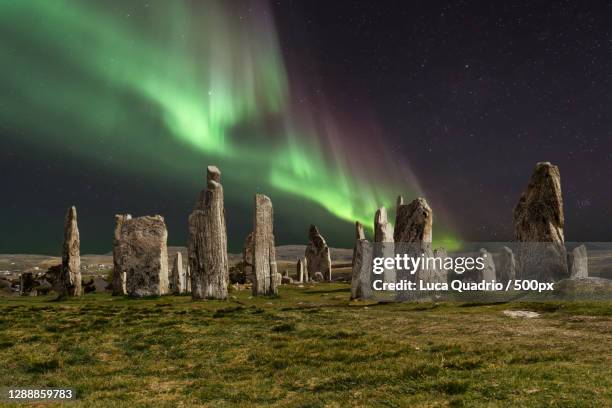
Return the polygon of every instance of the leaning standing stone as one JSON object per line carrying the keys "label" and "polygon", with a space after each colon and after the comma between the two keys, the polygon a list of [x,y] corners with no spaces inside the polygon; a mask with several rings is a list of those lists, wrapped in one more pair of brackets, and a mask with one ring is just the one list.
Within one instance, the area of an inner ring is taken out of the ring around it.
{"label": "leaning standing stone", "polygon": [[66,215],[64,229],[64,239],[62,257],[61,290],[61,296],[81,296],[82,294],[80,263],[80,243],[79,232],[77,222],[77,216],[76,209],[73,205],[68,211]]}
{"label": "leaning standing stone", "polygon": [[220,182],[220,172],[218,168],[210,165],[207,169],[207,189],[201,192],[195,208],[189,218],[189,234],[188,251],[191,279],[192,299],[216,299],[223,300],[228,298],[229,269],[227,250],[227,235],[224,211],[224,201],[223,188]]}
{"label": "leaning standing stone", "polygon": [[309,242],[305,251],[305,256],[307,263],[308,275],[314,279],[316,272],[320,272],[325,280],[331,281],[332,277],[332,269],[330,251],[325,240],[319,232],[316,226],[311,225],[309,231]]}
{"label": "leaning standing stone", "polygon": [[255,208],[253,238],[253,277],[252,292],[254,296],[267,295],[273,295],[278,293],[276,276],[277,270],[275,254],[275,245],[273,231],[273,209],[271,200],[267,196],[260,194],[256,194],[255,199]]}

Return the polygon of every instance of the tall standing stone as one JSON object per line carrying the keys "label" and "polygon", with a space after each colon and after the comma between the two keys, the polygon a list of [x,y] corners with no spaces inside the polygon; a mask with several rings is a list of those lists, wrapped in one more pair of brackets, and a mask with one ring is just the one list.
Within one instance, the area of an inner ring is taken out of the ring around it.
{"label": "tall standing stone", "polygon": [[390,243],[394,242],[394,232],[392,226],[389,224],[386,209],[385,207],[380,207],[376,212],[375,216],[374,225],[374,242],[385,243]]}
{"label": "tall standing stone", "polygon": [[242,271],[246,282],[253,282],[253,231],[247,235],[245,240],[243,248]]}
{"label": "tall standing stone", "polygon": [[479,271],[479,281],[483,280],[487,282],[491,282],[496,280],[496,270],[494,260],[492,254],[488,252],[484,247],[479,250],[479,257],[483,258],[484,268]]}
{"label": "tall standing stone", "polygon": [[275,255],[275,244],[273,232],[273,209],[271,200],[266,196],[262,194],[255,194],[255,208],[253,238],[253,272],[252,292],[254,296],[267,295],[273,295],[278,293],[277,284],[277,268]]}
{"label": "tall standing stone", "polygon": [[301,258],[297,260],[296,269],[296,273],[300,283],[307,283],[309,280],[306,258]]}
{"label": "tall standing stone", "polygon": [[541,162],[536,165],[526,190],[521,196],[514,210],[515,238],[519,242],[517,258],[519,278],[525,278],[533,277],[543,281],[555,281],[569,276],[564,241],[564,219],[560,175],[558,167],[548,162]]}
{"label": "tall standing stone", "polygon": [[121,230],[124,222],[132,218],[130,214],[121,215],[115,215],[115,226],[113,244],[113,280],[112,285],[113,289],[112,296],[127,295],[126,280],[126,272],[123,266],[122,255],[120,249]]}
{"label": "tall standing stone", "polygon": [[580,245],[571,251],[568,256],[568,263],[570,270],[570,278],[575,279],[588,278],[588,261],[587,250],[585,245]]}
{"label": "tall standing stone", "polygon": [[182,259],[182,255],[180,251],[175,255],[173,264],[172,273],[172,292],[177,295],[186,293],[187,290],[186,285],[186,274],[183,267]]}
{"label": "tall standing stone", "polygon": [[416,243],[419,242],[432,242],[432,230],[433,216],[432,211],[427,202],[424,198],[418,198],[407,204],[399,205],[397,209],[396,220],[394,232],[394,242],[401,242]]}
{"label": "tall standing stone", "polygon": [[223,188],[220,182],[221,173],[216,166],[207,166],[207,188],[200,193],[196,206],[189,218],[189,234],[188,253],[191,276],[192,299],[226,299],[228,295],[229,269],[227,250],[227,235],[224,210],[224,199]]}
{"label": "tall standing stone", "polygon": [[502,247],[498,256],[498,265],[496,269],[497,277],[497,281],[501,282],[505,284],[510,280],[514,280],[516,276],[516,262],[513,251],[507,246]]}
{"label": "tall standing stone", "polygon": [[61,283],[61,296],[82,296],[82,291],[81,278],[80,245],[79,230],[78,230],[76,209],[73,205],[68,211],[65,218],[63,247],[62,256],[62,269],[60,281]]}
{"label": "tall standing stone", "polygon": [[366,299],[371,298],[373,294],[372,283],[372,268],[373,254],[372,245],[365,239],[356,240],[354,261],[352,266],[351,285],[351,299]]}
{"label": "tall standing stone", "polygon": [[121,264],[120,270],[126,272],[126,284],[127,294],[132,297],[160,296],[169,293],[168,259],[167,246],[167,230],[163,216],[159,215],[125,219],[122,223],[118,250],[120,255],[119,259]]}
{"label": "tall standing stone", "polygon": [[[356,241],[363,240],[367,239],[366,238],[364,229],[363,224],[362,225],[359,221],[355,221],[355,237]],[[357,247],[355,244],[353,251],[352,260],[352,264],[354,264],[356,255]]]}
{"label": "tall standing stone", "polygon": [[319,232],[316,226],[311,225],[309,229],[309,242],[305,251],[305,256],[307,263],[308,273],[309,277],[314,278],[316,272],[320,272],[326,280],[331,281],[332,279],[332,268],[330,252],[325,240]]}

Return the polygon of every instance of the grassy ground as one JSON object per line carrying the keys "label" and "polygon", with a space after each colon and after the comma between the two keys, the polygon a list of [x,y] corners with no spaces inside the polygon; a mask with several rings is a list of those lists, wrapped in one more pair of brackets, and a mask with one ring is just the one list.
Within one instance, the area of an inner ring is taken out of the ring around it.
{"label": "grassy ground", "polygon": [[[65,406],[215,406],[246,406],[312,407],[379,406],[394,407],[417,406],[610,406],[612,402],[612,303],[563,303],[472,305],[423,303],[380,305],[348,302],[348,284],[321,284],[310,288],[283,287],[278,298],[251,299],[248,291],[232,292],[234,298],[228,302],[209,301],[193,302],[187,297],[166,297],[144,300],[132,300],[104,295],[87,295],[82,299],[55,303],[47,298],[0,298],[0,386],[76,388],[79,401]],[[540,311],[541,319],[511,319],[501,312],[509,308]]]}

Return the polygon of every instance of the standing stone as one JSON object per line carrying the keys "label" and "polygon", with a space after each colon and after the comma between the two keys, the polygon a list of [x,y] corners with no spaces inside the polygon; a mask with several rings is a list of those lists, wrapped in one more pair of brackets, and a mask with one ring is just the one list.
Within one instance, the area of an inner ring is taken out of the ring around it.
{"label": "standing stone", "polygon": [[395,227],[394,232],[394,242],[406,242],[410,243],[425,242],[431,243],[432,239],[432,230],[433,216],[432,211],[427,202],[424,198],[417,198],[410,203],[399,205],[397,210]]}
{"label": "standing stone", "polygon": [[200,193],[196,206],[189,218],[189,232],[188,253],[191,276],[192,299],[227,299],[228,294],[229,270],[227,251],[227,235],[224,211],[224,199],[223,188],[220,182],[220,170],[215,166],[208,166],[207,171],[207,188]]}
{"label": "standing stone", "polygon": [[191,273],[189,264],[187,264],[185,270],[185,275],[186,289],[186,293],[191,293]]}
{"label": "standing stone", "polygon": [[517,273],[521,279],[535,278],[541,281],[555,281],[569,277],[567,265],[566,252],[564,245],[564,217],[559,168],[548,162],[541,162],[536,165],[526,190],[521,196],[519,201],[514,210],[515,238],[519,243],[517,257],[518,268]]}
{"label": "standing stone", "polygon": [[123,260],[120,248],[121,230],[124,222],[132,218],[130,214],[121,215],[115,215],[115,226],[113,244],[113,280],[112,285],[113,289],[112,296],[127,295],[126,280],[126,272],[123,266]]}
{"label": "standing stone", "polygon": [[516,277],[516,262],[514,254],[510,248],[503,246],[498,256],[498,267],[496,268],[497,276],[497,281],[501,282],[505,284],[510,280],[514,280]]}
{"label": "standing stone", "polygon": [[19,292],[20,296],[37,296],[37,291],[35,288],[37,285],[37,283],[32,272],[25,272],[20,274],[20,288]]}
{"label": "standing stone", "polygon": [[278,283],[276,278],[277,268],[275,254],[275,242],[273,232],[273,208],[270,198],[262,194],[255,194],[255,208],[253,238],[253,276],[252,293],[254,296],[267,295],[274,295],[278,293]]}
{"label": "standing stone", "polygon": [[242,271],[246,282],[253,282],[253,232],[250,232],[246,238],[244,243],[243,250]]}
{"label": "standing stone", "polygon": [[496,280],[496,270],[492,254],[488,252],[484,247],[479,250],[479,257],[483,257],[484,268],[480,272],[479,281],[483,280],[487,282],[491,282]]}
{"label": "standing stone", "polygon": [[307,283],[309,280],[308,272],[307,267],[307,263],[306,258],[299,258],[297,262],[296,269],[297,275],[300,283]]}
{"label": "standing stone", "polygon": [[374,225],[374,242],[385,243],[390,243],[394,242],[394,232],[392,226],[388,222],[387,213],[385,207],[380,207],[376,212],[375,216]]}
{"label": "standing stone", "polygon": [[366,239],[364,228],[364,226],[358,221],[356,221],[355,226],[355,232],[356,240]]}
{"label": "standing stone", "polygon": [[[375,245],[373,249],[374,253],[374,257],[379,257],[392,258],[395,256],[394,239],[393,235],[394,233],[392,226],[389,224],[385,207],[381,207],[375,212],[374,227],[374,239]],[[385,268],[383,275],[385,282],[395,282],[396,278],[395,268]]]}
{"label": "standing stone", "polygon": [[351,300],[356,299],[367,299],[371,297],[373,292],[372,287],[372,261],[373,256],[372,245],[365,239],[357,240],[355,248],[355,256],[352,268],[351,283]]}
{"label": "standing stone", "polygon": [[587,250],[585,245],[580,245],[571,251],[568,256],[568,263],[570,270],[570,278],[575,279],[588,278],[588,261]]}
{"label": "standing stone", "polygon": [[307,261],[308,275],[314,278],[316,272],[320,272],[324,278],[331,282],[332,278],[332,268],[330,252],[325,240],[319,232],[316,226],[311,225],[309,231],[309,242],[305,251],[305,257]]}
{"label": "standing stone", "polygon": [[167,231],[164,219],[161,215],[139,217],[131,219],[125,219],[122,224],[118,250],[120,254],[121,270],[126,272],[126,284],[127,294],[132,297],[160,296],[169,292],[167,240]]}
{"label": "standing stone", "polygon": [[172,271],[172,290],[173,294],[178,295],[186,293],[186,276],[185,272],[183,268],[182,259],[182,255],[180,251],[178,251],[174,259]]}
{"label": "standing stone", "polygon": [[80,259],[80,243],[79,232],[77,222],[77,216],[76,209],[73,205],[68,211],[65,218],[64,233],[64,238],[62,256],[61,290],[61,296],[82,296],[81,273],[80,268],[81,264]]}

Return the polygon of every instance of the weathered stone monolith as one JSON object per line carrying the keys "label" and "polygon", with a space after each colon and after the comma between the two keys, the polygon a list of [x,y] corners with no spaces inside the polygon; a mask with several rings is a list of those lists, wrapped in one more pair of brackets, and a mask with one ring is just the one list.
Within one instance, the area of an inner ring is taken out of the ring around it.
{"label": "weathered stone monolith", "polygon": [[123,263],[123,256],[120,251],[120,247],[121,231],[124,221],[132,218],[130,214],[119,214],[115,216],[115,226],[113,244],[113,280],[112,284],[113,290],[113,296],[127,295],[126,282],[126,272]]}
{"label": "weathered stone monolith", "polygon": [[276,274],[277,270],[275,248],[275,242],[273,232],[273,208],[271,200],[266,196],[262,194],[255,194],[255,208],[253,234],[253,272],[252,293],[254,296],[269,295],[274,295],[278,293]]}
{"label": "weathered stone monolith", "polygon": [[427,202],[424,198],[418,198],[407,204],[398,205],[394,233],[394,242],[406,242],[410,243],[425,242],[431,243],[432,239],[432,230],[433,216],[432,211]]}
{"label": "weathered stone monolith", "polygon": [[188,253],[191,276],[191,290],[193,299],[226,299],[228,295],[229,269],[227,250],[227,235],[224,211],[224,199],[223,188],[220,182],[220,170],[215,166],[208,166],[207,171],[207,188],[200,193],[196,206],[189,218],[189,232]]}
{"label": "weathered stone monolith", "polygon": [[479,257],[482,257],[483,259],[484,268],[479,271],[480,279],[478,280],[483,280],[487,282],[491,282],[496,280],[496,270],[494,260],[492,254],[488,252],[484,247],[479,250]]}
{"label": "weathered stone monolith", "polygon": [[385,207],[380,207],[376,212],[375,216],[374,225],[374,242],[378,242],[385,243],[394,242],[394,232],[392,227],[388,221],[386,209]]}
{"label": "weathered stone monolith", "polygon": [[249,282],[253,282],[253,231],[247,235],[244,243],[243,250],[242,268],[242,272],[245,278],[245,281]]}
{"label": "weathered stone monolith", "polygon": [[373,256],[372,245],[365,239],[356,240],[354,262],[353,261],[351,280],[351,299],[369,299],[372,295],[372,260]]}
{"label": "weathered stone monolith", "polygon": [[186,293],[186,274],[183,267],[182,259],[182,255],[180,251],[175,255],[173,264],[172,273],[172,294],[178,295]]}
{"label": "weathered stone monolith", "polygon": [[580,245],[572,250],[568,255],[568,263],[570,270],[570,278],[574,279],[588,278],[588,261],[587,250],[585,245]]}
{"label": "weathered stone monolith", "polygon": [[536,165],[527,188],[522,194],[519,201],[514,210],[515,238],[520,243],[517,248],[517,277],[522,279],[529,278],[535,278],[541,281],[555,281],[569,277],[564,239],[564,219],[560,175],[558,167],[548,162],[541,162]]}
{"label": "weathered stone monolith", "polygon": [[19,292],[20,296],[37,296],[37,291],[35,288],[37,283],[32,272],[25,272],[20,274],[20,285]]}
{"label": "weathered stone monolith", "polygon": [[316,272],[321,272],[325,280],[332,281],[332,268],[330,252],[325,240],[319,232],[316,226],[311,225],[309,231],[309,242],[305,251],[305,257],[307,261],[308,275],[314,279]]}
{"label": "weathered stone monolith", "polygon": [[356,221],[355,226],[355,234],[356,240],[366,239],[364,228],[364,226],[358,221]]}
{"label": "weathered stone monolith", "polygon": [[301,258],[297,260],[296,268],[296,272],[300,283],[307,283],[309,280],[308,272],[307,267],[307,263],[306,258]]}
{"label": "weathered stone monolith", "polygon": [[510,280],[514,280],[516,276],[516,262],[513,251],[505,246],[501,248],[498,257],[498,264],[496,268],[497,277],[497,281],[501,282],[505,284]]}
{"label": "weathered stone monolith", "polygon": [[80,250],[80,243],[79,232],[77,222],[77,216],[76,209],[73,205],[68,211],[65,218],[64,231],[64,238],[62,256],[61,291],[61,296],[82,296]]}
{"label": "weathered stone monolith", "polygon": [[120,254],[121,268],[126,274],[126,284],[127,294],[132,297],[160,296],[169,293],[169,287],[167,241],[168,235],[164,219],[161,215],[139,217],[131,219],[125,219],[122,224],[118,250]]}

